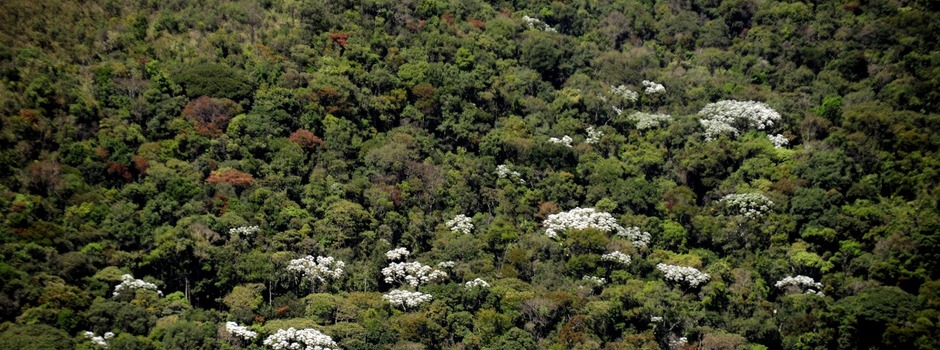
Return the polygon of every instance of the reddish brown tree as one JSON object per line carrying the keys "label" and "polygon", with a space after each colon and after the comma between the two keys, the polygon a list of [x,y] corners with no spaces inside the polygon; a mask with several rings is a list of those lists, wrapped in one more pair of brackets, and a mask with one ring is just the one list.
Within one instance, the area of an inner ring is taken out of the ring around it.
{"label": "reddish brown tree", "polygon": [[217,183],[227,183],[236,186],[247,186],[253,184],[253,175],[229,168],[223,168],[218,170],[211,172],[209,177],[205,181],[212,184]]}
{"label": "reddish brown tree", "polygon": [[183,112],[183,116],[196,122],[196,129],[199,134],[206,136],[219,136],[229,122],[241,109],[239,105],[233,101],[225,98],[220,99],[212,98],[207,96],[203,96],[189,102],[184,108]]}
{"label": "reddish brown tree", "polygon": [[305,149],[312,149],[323,145],[323,140],[308,130],[304,129],[298,129],[290,135],[289,139],[300,146]]}
{"label": "reddish brown tree", "polygon": [[344,47],[346,46],[349,35],[349,33],[343,32],[334,32],[329,34],[329,40],[335,42],[341,46]]}

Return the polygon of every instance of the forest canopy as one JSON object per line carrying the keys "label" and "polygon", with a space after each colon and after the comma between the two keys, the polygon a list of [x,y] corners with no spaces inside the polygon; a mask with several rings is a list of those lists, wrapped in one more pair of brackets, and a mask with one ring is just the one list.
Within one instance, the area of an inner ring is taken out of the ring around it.
{"label": "forest canopy", "polygon": [[5,1],[0,4],[0,197],[0,349],[659,349],[936,349],[940,344],[940,10],[936,1],[613,0],[525,1],[441,0]]}

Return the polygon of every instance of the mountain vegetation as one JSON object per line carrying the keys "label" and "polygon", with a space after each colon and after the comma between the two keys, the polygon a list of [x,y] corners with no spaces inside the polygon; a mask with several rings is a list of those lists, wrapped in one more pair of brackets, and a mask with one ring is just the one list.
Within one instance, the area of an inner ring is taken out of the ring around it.
{"label": "mountain vegetation", "polygon": [[3,0],[0,7],[0,349],[804,349],[940,349],[940,20],[940,2],[919,0],[530,0],[221,0],[107,0],[53,1]]}

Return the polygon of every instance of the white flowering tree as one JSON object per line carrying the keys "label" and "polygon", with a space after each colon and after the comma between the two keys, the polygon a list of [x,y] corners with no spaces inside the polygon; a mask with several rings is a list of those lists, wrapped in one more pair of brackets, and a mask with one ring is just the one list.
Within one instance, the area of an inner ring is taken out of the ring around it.
{"label": "white flowering tree", "polygon": [[235,345],[243,345],[252,343],[258,336],[257,332],[250,330],[247,326],[241,325],[235,322],[226,322],[223,327],[224,332],[222,332],[223,336]]}
{"label": "white flowering tree", "polygon": [[531,17],[524,15],[522,19],[523,21],[528,27],[530,29],[540,30],[548,32],[556,32],[556,29],[553,28],[539,19]]}
{"label": "white flowering tree", "polygon": [[620,98],[625,102],[632,104],[638,100],[639,95],[637,92],[630,90],[627,86],[623,85],[615,86],[611,85],[609,89],[611,94]]}
{"label": "white flowering tree", "polygon": [[647,248],[652,236],[647,232],[643,231],[637,227],[624,228],[618,224],[616,219],[609,213],[598,211],[593,208],[576,208],[568,211],[549,215],[542,224],[545,229],[546,235],[554,239],[558,239],[567,230],[582,230],[591,228],[610,233],[614,233],[617,237],[622,237],[630,241],[633,246],[639,249],[643,249]]}
{"label": "white flowering tree", "polygon": [[344,273],[345,263],[330,256],[308,256],[291,260],[287,266],[287,270],[300,275],[301,277],[310,282],[315,286],[319,283],[321,284],[329,280],[334,280],[340,278]]}
{"label": "white flowering tree", "polygon": [[94,345],[100,348],[105,349],[109,349],[109,341],[115,337],[115,334],[112,332],[107,332],[102,335],[97,335],[93,332],[89,331],[83,332],[83,336],[87,339]]}
{"label": "white flowering tree", "polygon": [[593,208],[575,208],[568,211],[548,215],[542,224],[545,229],[545,234],[551,238],[560,238],[560,236],[565,230],[572,229],[581,230],[589,228],[594,228],[606,232],[615,232],[623,229],[612,215],[608,213],[598,211]]}
{"label": "white flowering tree", "polygon": [[789,141],[784,135],[780,134],[775,134],[777,135],[767,135],[768,138],[774,146],[776,148],[782,148],[786,147],[789,143]]}
{"label": "white flowering tree", "polygon": [[604,134],[603,132],[599,130],[592,126],[586,128],[587,137],[585,143],[593,145],[599,143]]}
{"label": "white flowering tree", "polygon": [[557,144],[570,148],[572,147],[573,138],[567,135],[564,135],[564,136],[560,138],[554,137],[548,138],[548,142],[553,144]]}
{"label": "white flowering tree", "polygon": [[122,277],[122,282],[116,286],[112,296],[117,297],[124,293],[129,292],[131,293],[138,289],[143,289],[154,290],[157,294],[162,296],[164,294],[158,288],[155,284],[141,280],[142,279],[135,279],[132,275],[128,274],[124,274]]}
{"label": "white flowering tree", "polygon": [[741,194],[729,194],[723,197],[719,202],[725,206],[733,215],[741,215],[747,218],[757,218],[769,212],[774,204],[771,200],[762,194],[758,193],[745,193]]}
{"label": "white flowering tree", "polygon": [[432,300],[433,299],[432,295],[415,291],[410,291],[397,289],[389,292],[383,295],[383,298],[387,300],[392,306],[406,310],[415,308]]}
{"label": "white flowering tree", "polygon": [[763,130],[770,128],[781,119],[781,115],[764,103],[753,101],[725,100],[709,104],[699,111],[700,122],[705,130],[705,140],[711,140],[721,135],[729,134],[736,136],[739,132],[739,127],[745,127]]}
{"label": "white flowering tree", "polygon": [[414,287],[434,281],[442,280],[448,277],[447,273],[417,262],[393,262],[381,271],[384,277],[385,283],[400,283],[407,284]]}
{"label": "white flowering tree", "polygon": [[330,337],[315,329],[309,328],[299,330],[292,327],[287,329],[279,329],[276,333],[269,336],[263,341],[264,345],[276,350],[338,350],[339,348],[335,341]]}
{"label": "white flowering tree", "polygon": [[509,179],[523,184],[526,182],[521,178],[521,174],[517,171],[511,170],[509,166],[505,164],[497,165],[496,173],[499,179]]}
{"label": "white flowering tree", "polygon": [[639,228],[639,227],[634,226],[632,227],[628,227],[617,230],[616,235],[624,238],[630,241],[633,246],[639,249],[647,249],[651,239],[651,235],[650,233]]}
{"label": "white flowering tree", "polygon": [[660,263],[655,267],[663,273],[666,280],[672,282],[684,285],[693,288],[703,285],[710,280],[710,274],[704,273],[693,267],[674,265]]}
{"label": "white flowering tree", "polygon": [[595,276],[587,276],[587,275],[582,277],[582,280],[593,287],[597,287],[605,285],[608,281],[604,278]]}
{"label": "white flowering tree", "polygon": [[641,82],[644,87],[644,94],[649,95],[656,95],[664,93],[666,91],[663,85],[652,81],[644,80]]}
{"label": "white flowering tree", "polygon": [[400,260],[406,258],[410,255],[410,251],[404,247],[400,247],[387,251],[385,254],[388,260]]}
{"label": "white flowering tree", "polygon": [[467,215],[459,214],[452,219],[446,222],[445,224],[451,232],[457,232],[465,234],[470,234],[475,226],[472,223],[471,218],[466,216]]}
{"label": "white flowering tree", "polygon": [[480,278],[476,278],[476,279],[469,281],[468,280],[465,284],[466,289],[480,288],[489,288],[490,284],[484,280]]}
{"label": "white flowering tree", "polygon": [[625,265],[629,265],[631,261],[631,257],[630,256],[619,251],[615,251],[601,255],[601,261],[609,261],[618,264]]}
{"label": "white flowering tree", "polygon": [[259,226],[242,226],[229,229],[229,234],[234,237],[236,236],[244,238],[251,237],[260,230]]}
{"label": "white flowering tree", "polygon": [[821,291],[823,285],[810,277],[801,275],[795,276],[788,276],[776,282],[775,287],[782,289],[789,293],[799,293],[822,296],[825,296]]}
{"label": "white flowering tree", "polygon": [[634,113],[629,116],[629,120],[634,121],[636,124],[637,129],[642,130],[658,127],[672,120],[672,118],[670,115],[664,114],[640,112],[639,111]]}

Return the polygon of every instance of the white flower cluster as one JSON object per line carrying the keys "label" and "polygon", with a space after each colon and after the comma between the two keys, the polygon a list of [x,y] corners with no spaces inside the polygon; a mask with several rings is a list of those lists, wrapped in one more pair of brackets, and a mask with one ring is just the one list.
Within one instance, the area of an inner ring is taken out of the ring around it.
{"label": "white flower cluster", "polygon": [[606,261],[610,261],[626,265],[632,261],[630,256],[619,251],[615,251],[610,253],[604,254],[601,256],[601,260]]}
{"label": "white flower cluster", "polygon": [[583,275],[582,280],[587,282],[596,286],[600,286],[606,284],[607,282],[605,278],[593,276],[584,276]]}
{"label": "white flower cluster", "polygon": [[645,88],[644,93],[648,95],[660,94],[665,92],[665,89],[663,85],[652,81],[644,80],[643,79],[642,84]]}
{"label": "white flower cluster", "polygon": [[757,193],[746,193],[742,194],[730,194],[723,197],[719,202],[723,203],[739,214],[749,218],[760,216],[767,212],[774,203],[764,195]]}
{"label": "white flower cluster", "polygon": [[328,278],[335,279],[341,277],[344,272],[345,263],[332,257],[317,256],[316,258],[309,255],[303,258],[290,260],[287,270],[300,273],[306,278],[312,281],[318,281],[323,282]]}
{"label": "white flower cluster", "polygon": [[454,261],[445,261],[438,263],[436,266],[439,268],[444,269],[449,268],[453,268],[457,265],[456,264]]}
{"label": "white flower cluster", "polygon": [[708,282],[711,276],[692,267],[684,266],[671,265],[660,263],[656,265],[658,269],[665,274],[665,278],[670,281],[683,283],[687,284],[691,287],[696,287]]}
{"label": "white flower cluster", "polygon": [[474,279],[474,280],[466,282],[465,285],[467,289],[471,289],[477,287],[487,288],[490,287],[489,283],[488,283],[482,279],[478,278]]}
{"label": "white flower cluster", "polygon": [[569,135],[564,135],[563,137],[559,139],[560,138],[553,137],[548,140],[549,143],[556,144],[560,144],[565,146],[571,149],[573,140]]}
{"label": "white flower cluster", "polygon": [[700,123],[705,130],[705,140],[710,141],[719,135],[726,134],[737,134],[738,131],[736,127],[732,126],[729,121],[720,120],[714,119],[700,119]]}
{"label": "white flower cluster", "polygon": [[135,279],[132,275],[128,274],[124,274],[122,277],[122,282],[116,286],[112,296],[118,296],[122,292],[126,290],[146,289],[155,290],[158,294],[162,296],[162,291],[158,290],[156,285],[139,279]]}
{"label": "white flower cluster", "polygon": [[530,29],[536,29],[545,31],[550,32],[556,32],[556,30],[540,20],[536,18],[534,18],[524,15],[522,20],[527,24]]}
{"label": "white flower cluster", "polygon": [[568,229],[572,229],[581,230],[589,228],[594,228],[605,232],[618,231],[623,229],[617,222],[611,214],[604,212],[599,212],[592,208],[576,208],[568,211],[549,215],[542,224],[546,229],[546,234],[552,238],[557,238],[559,234]]}
{"label": "white flower cluster", "polygon": [[113,332],[105,332],[102,336],[98,336],[94,333],[90,331],[87,331],[83,334],[85,338],[90,340],[92,344],[96,345],[102,348],[107,349],[109,346],[108,341],[116,336]]}
{"label": "white flower cluster", "polygon": [[590,144],[597,144],[603,136],[603,132],[594,128],[593,126],[589,126],[586,130],[587,134],[587,139],[586,137],[585,143]]}
{"label": "white flower cluster", "polygon": [[812,294],[821,296],[825,296],[821,291],[823,285],[810,277],[801,275],[794,276],[788,276],[781,280],[775,283],[775,287],[783,289],[790,289],[792,288],[801,291],[805,294]]}
{"label": "white flower cluster", "polygon": [[789,144],[789,140],[783,135],[781,134],[777,134],[775,135],[767,135],[768,138],[774,146],[776,148],[781,148],[786,146]]}
{"label": "white flower cluster", "polygon": [[387,300],[391,305],[398,307],[402,307],[406,309],[416,307],[433,299],[432,295],[419,292],[414,292],[402,290],[393,290],[388,293],[383,295],[383,298]]}
{"label": "white flower cluster", "polygon": [[661,322],[663,321],[663,317],[659,316],[651,316],[650,321],[656,323]]}
{"label": "white flower cluster", "polygon": [[496,171],[498,178],[502,179],[504,178],[508,178],[516,180],[523,184],[526,182],[521,178],[521,174],[517,171],[514,171],[510,169],[508,165],[503,164],[497,166],[497,171]]}
{"label": "white flower cluster", "polygon": [[619,229],[616,234],[627,239],[631,241],[632,245],[637,248],[647,248],[650,242],[651,238],[651,234],[648,232],[642,230],[638,227],[635,226]]}
{"label": "white flower cluster", "polygon": [[700,121],[705,130],[705,139],[710,140],[722,134],[737,134],[738,130],[735,126],[739,121],[743,121],[750,127],[762,130],[773,126],[775,121],[781,120],[781,115],[763,103],[752,101],[723,100],[718,102],[707,104],[699,113],[701,118]]}
{"label": "white flower cluster", "polygon": [[625,100],[632,103],[637,101],[639,94],[636,92],[629,89],[624,85],[615,86],[611,85],[610,88],[610,92],[615,95],[619,96]]}
{"label": "white flower cluster", "polygon": [[446,222],[445,225],[449,228],[451,232],[460,232],[466,234],[470,234],[475,226],[471,223],[471,218],[466,216],[467,215],[459,214],[452,219]]}
{"label": "white flower cluster", "polygon": [[229,234],[233,236],[242,235],[246,236],[257,232],[260,230],[259,226],[239,226],[241,227],[230,228]]}
{"label": "white flower cluster", "polygon": [[409,256],[410,252],[407,248],[401,247],[387,251],[385,254],[388,260],[398,260]]}
{"label": "white flower cluster", "polygon": [[315,329],[309,328],[298,330],[292,327],[285,330],[280,328],[276,333],[269,336],[264,340],[263,344],[277,350],[339,350],[338,345],[328,336]]}
{"label": "white flower cluster", "polygon": [[671,121],[672,117],[666,114],[657,114],[642,112],[636,112],[630,115],[629,119],[635,122],[638,129],[643,130],[660,126],[660,125],[665,123]]}
{"label": "white flower cluster", "polygon": [[382,269],[382,273],[385,277],[385,283],[393,283],[397,281],[406,283],[414,287],[428,282],[446,278],[447,273],[422,264],[419,262],[412,262],[408,263],[404,262],[398,263],[393,262],[387,267]]}
{"label": "white flower cluster", "polygon": [[689,343],[687,337],[680,337],[680,338],[672,340],[669,341],[669,345],[671,349],[676,349]]}
{"label": "white flower cluster", "polygon": [[247,326],[241,326],[234,322],[225,322],[225,328],[227,332],[237,337],[250,341],[256,338],[258,334],[257,332],[249,330]]}

